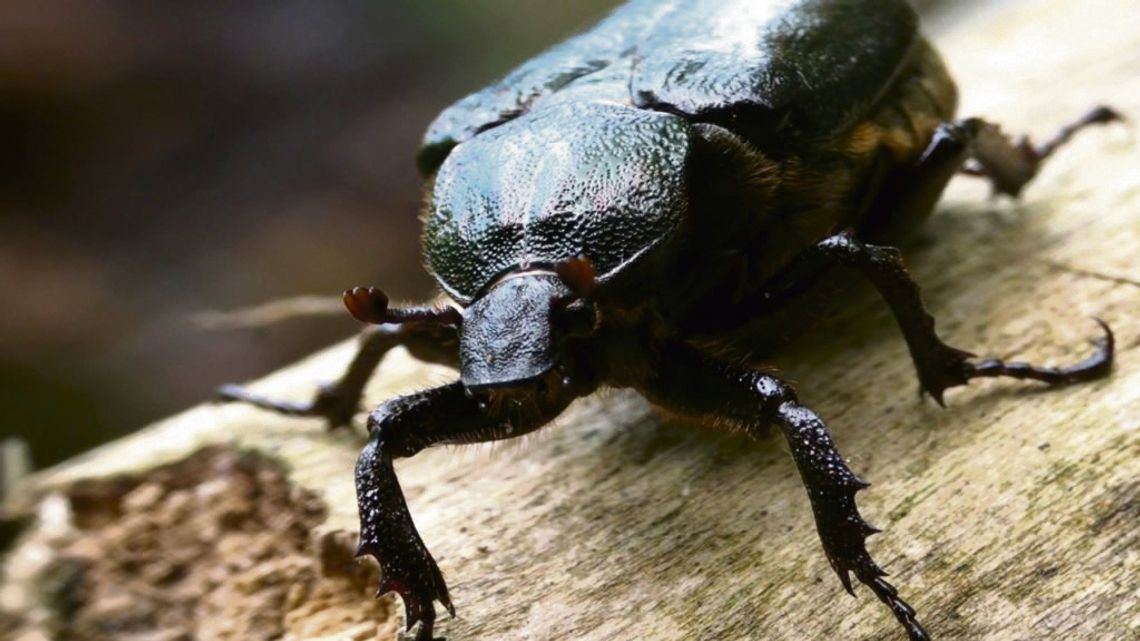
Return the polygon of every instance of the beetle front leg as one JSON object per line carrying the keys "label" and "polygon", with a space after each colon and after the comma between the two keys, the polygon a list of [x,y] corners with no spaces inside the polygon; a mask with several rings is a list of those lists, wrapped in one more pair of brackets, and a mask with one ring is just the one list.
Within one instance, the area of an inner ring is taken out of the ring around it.
{"label": "beetle front leg", "polygon": [[935,331],[935,321],[925,308],[917,285],[905,270],[899,251],[895,248],[865,244],[847,234],[837,234],[819,243],[810,252],[857,270],[869,279],[888,304],[906,340],[920,380],[921,390],[927,392],[942,406],[944,390],[965,384],[973,378],[1001,376],[1040,381],[1055,386],[1091,380],[1105,376],[1110,372],[1114,356],[1114,341],[1112,331],[1103,321],[1096,319],[1104,332],[1104,337],[1094,342],[1098,350],[1088,359],[1068,367],[1042,367],[1024,363],[1008,363],[995,359],[973,362],[971,353],[951,347],[943,342]]}
{"label": "beetle front leg", "polygon": [[392,459],[411,456],[430,445],[475,443],[511,438],[533,431],[553,419],[574,397],[572,393],[546,395],[521,404],[508,403],[493,407],[468,394],[459,382],[385,402],[369,416],[370,438],[356,464],[356,486],[360,523],[360,538],[357,555],[372,555],[379,563],[382,575],[378,596],[391,591],[399,593],[405,604],[407,629],[422,622],[415,641],[431,641],[436,616],[434,602],[438,601],[454,616],[454,610],[442,574],[415,527],[393,468]]}
{"label": "beetle front leg", "polygon": [[364,388],[386,353],[395,347],[404,346],[414,357],[433,363],[454,366],[458,365],[458,339],[456,330],[459,316],[454,310],[427,307],[393,310],[387,309],[387,297],[374,288],[356,288],[345,293],[345,304],[353,315],[363,322],[378,323],[362,333],[358,350],[344,373],[335,381],[321,386],[311,401],[294,402],[268,398],[253,393],[238,385],[225,385],[217,391],[218,400],[243,402],[284,415],[323,417],[330,430],[349,425],[353,417],[360,411]]}
{"label": "beetle front leg", "polygon": [[790,386],[770,374],[717,361],[689,347],[673,343],[663,350],[652,374],[640,390],[653,402],[673,413],[721,424],[726,418],[756,438],[768,424],[775,423],[781,428],[809,497],[819,536],[830,564],[846,590],[853,595],[851,573],[889,607],[912,641],[929,641],[929,636],[917,621],[915,612],[885,579],[886,574],[874,561],[866,549],[865,539],[878,531],[863,519],[856,506],[855,494],[869,485],[852,472],[838,451],[823,421],[813,412],[800,404]]}

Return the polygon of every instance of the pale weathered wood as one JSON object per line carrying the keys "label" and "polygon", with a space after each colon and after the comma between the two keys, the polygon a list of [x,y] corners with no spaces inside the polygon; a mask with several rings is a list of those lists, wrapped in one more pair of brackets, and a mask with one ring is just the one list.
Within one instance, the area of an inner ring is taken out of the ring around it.
{"label": "pale weathered wood", "polygon": [[[949,393],[947,410],[917,400],[914,375],[902,341],[878,300],[859,300],[860,315],[817,328],[777,363],[797,382],[803,399],[826,418],[853,468],[876,485],[860,496],[864,515],[886,531],[870,545],[937,639],[1140,639],[1140,241],[1140,151],[1132,127],[1117,126],[1085,133],[1052,161],[1020,202],[989,201],[983,185],[957,180],[928,228],[932,243],[911,256],[911,266],[949,343],[985,354],[1063,363],[1084,357],[1098,315],[1116,328],[1120,359],[1112,379],[1053,392],[1014,382],[983,382]],[[520,446],[433,450],[396,465],[418,525],[449,580],[460,618],[440,627],[453,640],[902,639],[893,619],[864,589],[856,601],[845,596],[822,555],[802,488],[778,436],[758,444],[657,419],[634,396],[615,392],[579,402],[554,426]],[[1030,0],[948,12],[934,34],[962,88],[964,114],[985,116],[1042,138],[1064,120],[1102,100],[1140,118],[1140,9],[1133,0]],[[315,493],[330,509],[321,532],[356,532],[351,472],[361,437],[324,434],[316,421],[283,419],[242,406],[196,408],[34,478],[24,487],[25,506],[68,484],[179,460],[200,446],[222,443],[255,450],[288,463],[290,481]],[[256,386],[267,394],[301,398],[340,369],[352,349],[347,343],[269,377]],[[453,376],[397,353],[386,361],[369,395],[374,400]],[[358,620],[290,629],[291,638],[361,638],[374,632]],[[357,611],[365,606],[345,597],[327,606]]]}

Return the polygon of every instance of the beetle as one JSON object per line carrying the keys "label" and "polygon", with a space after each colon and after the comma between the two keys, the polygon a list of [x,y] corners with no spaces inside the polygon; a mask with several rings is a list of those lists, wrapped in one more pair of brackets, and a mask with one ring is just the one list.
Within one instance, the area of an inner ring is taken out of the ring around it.
{"label": "beetle", "polygon": [[826,557],[845,589],[853,594],[852,574],[888,607],[912,641],[931,637],[865,548],[865,539],[877,531],[860,516],[854,496],[868,486],[845,463],[822,420],[779,375],[755,362],[755,345],[782,332],[783,311],[816,297],[820,281],[864,276],[887,302],[909,348],[922,391],[942,405],[944,391],[979,377],[1013,377],[1058,386],[1107,376],[1113,364],[1113,334],[1104,322],[1094,355],[1066,368],[979,359],[942,341],[896,249],[928,216],[950,178],[960,173],[987,179],[996,193],[1016,197],[1050,155],[1082,127],[1121,119],[1113,109],[1098,106],[1040,146],[1010,139],[995,125],[979,118],[955,119],[957,88],[905,0],[631,0],[592,28],[526,62],[497,82],[449,106],[430,125],[416,160],[429,190],[423,241],[426,263],[449,302],[396,309],[378,288],[349,289],[343,300],[354,317],[371,325],[346,372],[307,403],[283,403],[228,385],[220,395],[287,414],[325,417],[332,428],[348,425],[358,410],[364,386],[386,351],[399,344],[421,359],[457,366],[459,381],[383,402],[368,418],[369,439],[354,470],[361,523],[358,555],[374,556],[383,574],[378,593],[397,592],[404,601],[408,630],[420,623],[417,641],[433,638],[436,600],[455,616],[445,580],[413,524],[391,462],[433,445],[483,442],[515,437],[542,428],[574,400],[604,386],[634,389],[669,413],[758,436],[772,424],[782,431],[808,495]]}

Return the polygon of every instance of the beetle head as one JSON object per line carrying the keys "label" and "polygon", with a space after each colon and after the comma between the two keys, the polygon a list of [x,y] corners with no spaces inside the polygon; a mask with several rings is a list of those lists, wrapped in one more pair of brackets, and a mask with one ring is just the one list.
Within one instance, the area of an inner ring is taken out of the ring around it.
{"label": "beetle head", "polygon": [[474,390],[523,386],[542,378],[564,363],[566,339],[592,334],[595,320],[593,304],[586,298],[593,285],[593,272],[587,261],[570,261],[554,271],[532,270],[514,272],[501,279],[464,310],[460,341],[461,379],[466,388]]}

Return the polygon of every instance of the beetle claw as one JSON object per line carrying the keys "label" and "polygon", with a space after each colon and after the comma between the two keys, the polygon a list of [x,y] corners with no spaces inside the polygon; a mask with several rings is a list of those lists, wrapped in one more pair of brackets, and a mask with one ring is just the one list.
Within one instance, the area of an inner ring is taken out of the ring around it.
{"label": "beetle claw", "polygon": [[944,393],[948,388],[964,385],[970,380],[973,367],[968,360],[975,356],[970,352],[951,347],[934,337],[937,344],[934,348],[924,353],[924,359],[914,359],[920,383],[919,395],[927,394],[941,407],[945,408]]}
{"label": "beetle claw", "polygon": [[887,605],[907,633],[910,641],[929,641],[929,636],[917,619],[915,609],[899,596],[897,589],[885,579],[889,574],[876,564],[866,549],[865,538],[878,530],[867,524],[855,511],[855,518],[844,522],[853,523],[854,527],[838,527],[825,533],[820,530],[829,562],[847,593],[855,597],[851,574],[872,591],[880,601]]}
{"label": "beetle claw", "polygon": [[376,593],[377,598],[392,592],[399,595],[404,604],[405,612],[405,631],[411,631],[417,623],[421,624],[420,629],[413,637],[414,641],[432,641],[436,617],[434,602],[439,601],[453,619],[457,615],[439,569],[430,558],[424,561],[425,567],[418,570],[402,571],[395,565],[386,564],[383,560],[387,555],[362,542],[357,551],[356,556],[371,556],[379,562],[383,576]]}

